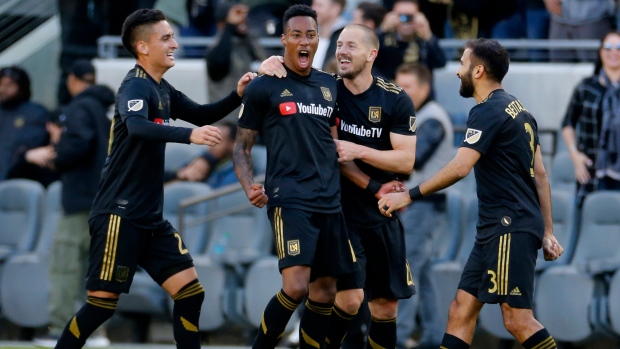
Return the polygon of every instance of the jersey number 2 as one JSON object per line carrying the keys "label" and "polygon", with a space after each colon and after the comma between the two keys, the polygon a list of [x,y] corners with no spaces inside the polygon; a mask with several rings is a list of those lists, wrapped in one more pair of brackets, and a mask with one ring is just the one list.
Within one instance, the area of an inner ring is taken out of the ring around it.
{"label": "jersey number 2", "polygon": [[177,238],[178,242],[178,248],[180,253],[182,254],[186,254],[189,252],[188,249],[184,248],[183,247],[181,236],[176,232],[174,234],[175,238]]}

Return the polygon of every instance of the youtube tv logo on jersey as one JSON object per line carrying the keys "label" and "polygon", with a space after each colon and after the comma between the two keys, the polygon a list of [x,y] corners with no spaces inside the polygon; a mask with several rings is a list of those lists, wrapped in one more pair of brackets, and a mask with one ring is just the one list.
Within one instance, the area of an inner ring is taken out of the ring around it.
{"label": "youtube tv logo on jersey", "polygon": [[292,115],[297,113],[297,108],[294,102],[288,102],[284,103],[281,103],[279,106],[280,113],[284,116],[288,115]]}

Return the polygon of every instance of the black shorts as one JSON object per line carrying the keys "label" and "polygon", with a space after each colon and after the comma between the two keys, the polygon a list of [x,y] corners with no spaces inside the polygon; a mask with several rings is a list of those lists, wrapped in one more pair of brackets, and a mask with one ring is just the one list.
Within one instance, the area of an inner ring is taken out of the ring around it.
{"label": "black shorts", "polygon": [[280,271],[288,267],[304,265],[311,267],[311,281],[324,276],[337,276],[353,272],[358,269],[346,229],[342,212],[334,213],[320,213],[290,208],[274,207],[269,209],[268,214],[273,230]]}
{"label": "black shorts", "polygon": [[485,244],[475,243],[464,269],[458,288],[470,293],[481,302],[494,304],[501,303],[507,303],[510,307],[532,309],[533,299],[535,267],[538,251],[541,245],[540,239],[531,233],[508,233],[497,237]]}
{"label": "black shorts", "polygon": [[344,290],[364,288],[370,300],[378,298],[397,299],[409,298],[416,293],[413,279],[406,255],[404,229],[399,219],[394,219],[379,227],[366,229],[348,225],[347,229],[361,270],[338,279],[338,291]]}
{"label": "black shorts", "polygon": [[127,221],[116,215],[100,215],[90,218],[89,223],[91,239],[86,288],[92,291],[100,290],[115,293],[127,293],[130,288],[137,266],[141,267],[156,281],[161,285],[168,277],[175,274],[171,270],[179,272],[193,266],[193,261],[180,236],[167,221],[164,228],[157,230],[148,230],[136,227]]}

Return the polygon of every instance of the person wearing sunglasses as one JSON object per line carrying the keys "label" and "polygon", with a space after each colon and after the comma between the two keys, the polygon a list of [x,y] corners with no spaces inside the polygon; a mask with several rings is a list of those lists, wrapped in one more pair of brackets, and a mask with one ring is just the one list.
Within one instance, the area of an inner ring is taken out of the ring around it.
{"label": "person wearing sunglasses", "polygon": [[593,75],[582,80],[575,88],[567,109],[562,126],[562,135],[573,162],[576,180],[576,207],[580,209],[587,195],[597,190],[620,190],[620,161],[617,156],[620,144],[620,33],[612,30],[603,37],[598,53],[598,58]]}

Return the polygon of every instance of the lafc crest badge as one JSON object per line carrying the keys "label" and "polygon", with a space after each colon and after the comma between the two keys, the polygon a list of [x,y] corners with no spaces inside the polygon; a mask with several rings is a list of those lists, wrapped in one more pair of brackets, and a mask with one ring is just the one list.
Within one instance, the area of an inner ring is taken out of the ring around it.
{"label": "lafc crest badge", "polygon": [[481,136],[482,132],[482,131],[470,128],[468,128],[466,132],[465,138],[464,141],[465,142],[469,144],[474,144],[478,142]]}
{"label": "lafc crest badge", "polygon": [[128,278],[129,272],[129,268],[124,266],[119,266],[117,267],[116,276],[116,280],[119,282],[126,282]]}
{"label": "lafc crest badge", "polygon": [[410,116],[409,123],[409,131],[412,132],[416,132],[417,128],[416,116]]}
{"label": "lafc crest badge", "polygon": [[369,121],[376,123],[381,121],[381,107],[369,107]]}
{"label": "lafc crest badge", "polygon": [[332,101],[332,95],[329,88],[323,87],[321,87],[321,89],[324,99],[330,102]]}
{"label": "lafc crest badge", "polygon": [[289,240],[288,243],[288,254],[292,256],[299,255],[300,253],[300,244],[299,240]]}

